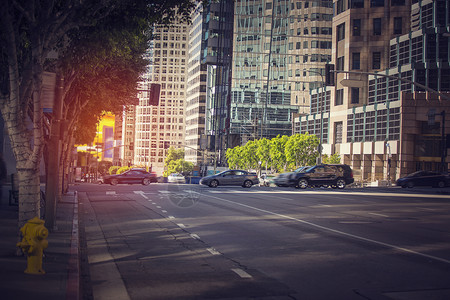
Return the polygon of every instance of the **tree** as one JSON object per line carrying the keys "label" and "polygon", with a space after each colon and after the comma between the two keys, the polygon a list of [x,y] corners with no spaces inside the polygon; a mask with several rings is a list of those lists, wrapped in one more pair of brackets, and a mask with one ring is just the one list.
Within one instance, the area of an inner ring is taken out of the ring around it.
{"label": "tree", "polygon": [[[97,25],[103,28],[107,28],[106,24],[113,24],[114,17],[107,19],[108,16],[120,16],[124,20],[141,22],[146,25],[148,20],[159,21],[165,24],[170,24],[178,14],[185,20],[189,19],[189,13],[195,6],[194,1],[157,0],[153,1],[139,0],[106,0],[102,1],[92,0],[41,1],[31,0],[25,1],[7,0],[2,2],[0,13],[0,107],[17,165],[19,184],[19,219],[18,226],[21,227],[27,220],[39,215],[39,201],[40,193],[39,170],[40,162],[48,134],[54,124],[59,124],[60,120],[53,119],[50,124],[42,109],[42,84],[44,71],[56,71],[67,62],[62,59],[70,59],[76,54],[91,55],[96,49],[81,53],[70,52],[71,41],[83,41],[88,39],[87,35],[94,32]],[[89,83],[89,79],[78,76],[71,77],[64,74],[64,84],[67,80],[70,85],[75,84],[74,88],[62,89],[62,78],[57,77],[57,90],[62,98],[71,96],[62,92],[73,93],[72,99],[77,99],[77,93],[81,93],[88,84],[82,85],[81,82]],[[74,124],[79,116],[67,114],[69,136],[72,140],[65,145],[73,144],[73,136]],[[99,90],[95,88],[96,82],[90,82],[91,89],[87,90],[85,106],[98,95]],[[49,54],[56,49],[61,55],[56,59],[50,59]],[[102,59],[94,65],[81,65],[87,69],[102,64]],[[107,51],[124,47],[118,42],[115,47]],[[139,57],[139,53],[131,53],[128,54],[133,57]],[[120,27],[120,22],[116,22],[116,28]],[[98,25],[105,20],[104,26]],[[106,87],[104,80],[102,87]],[[121,74],[112,72],[117,76]],[[103,72],[106,68],[100,68]],[[106,88],[99,93],[105,92]]]}
{"label": "tree", "polygon": [[261,162],[261,165],[264,165],[266,170],[267,170],[269,165],[272,169],[272,159],[270,151],[271,143],[270,145],[270,140],[266,139],[267,138],[263,138],[259,140],[258,141],[258,147],[256,151],[256,154]]}
{"label": "tree", "polygon": [[314,165],[317,158],[319,154],[317,148],[319,144],[319,140],[316,135],[311,135],[307,133],[305,134],[297,134],[290,136],[288,140],[285,145],[285,152],[286,160],[290,170],[301,166],[307,166]]}
{"label": "tree", "polygon": [[168,153],[165,160],[164,166],[166,170],[165,170],[163,175],[166,177],[170,174],[173,173],[182,173],[187,174],[191,172],[192,172],[194,165],[191,163],[184,160],[184,158],[185,154],[184,149],[176,149],[172,146],[168,149]]}
{"label": "tree", "polygon": [[324,164],[340,164],[341,162],[341,158],[339,154],[340,153],[336,153],[329,156],[327,154],[323,154],[322,159]]}
{"label": "tree", "polygon": [[270,155],[273,161],[273,165],[276,171],[283,169],[284,171],[287,167],[287,163],[285,151],[285,146],[287,142],[289,139],[289,137],[285,135],[283,136],[278,135],[277,137],[271,139]]}
{"label": "tree", "polygon": [[194,164],[191,162],[186,161],[183,159],[179,159],[175,160],[171,160],[167,166],[167,174],[178,173],[182,174],[185,176],[189,174],[193,171]]}

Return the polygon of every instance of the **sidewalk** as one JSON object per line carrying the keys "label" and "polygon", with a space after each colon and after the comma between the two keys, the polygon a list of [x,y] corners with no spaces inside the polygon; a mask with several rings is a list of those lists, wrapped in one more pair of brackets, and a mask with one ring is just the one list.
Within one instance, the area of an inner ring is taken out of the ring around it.
{"label": "sidewalk", "polygon": [[18,237],[18,229],[17,224],[18,216],[18,206],[8,206],[8,195],[9,187],[4,185],[0,205],[0,294],[2,299],[43,299],[47,300],[56,299],[78,299],[79,292],[77,282],[74,283],[73,278],[78,279],[79,268],[73,268],[70,263],[73,262],[74,250],[71,250],[72,229],[73,225],[75,202],[75,196],[73,192],[63,196],[62,202],[57,204],[56,229],[49,232],[48,242],[49,242],[48,248],[44,251],[43,268],[47,274],[43,275],[31,275],[23,273],[27,265],[27,260],[25,256],[19,257],[15,256],[16,245]]}

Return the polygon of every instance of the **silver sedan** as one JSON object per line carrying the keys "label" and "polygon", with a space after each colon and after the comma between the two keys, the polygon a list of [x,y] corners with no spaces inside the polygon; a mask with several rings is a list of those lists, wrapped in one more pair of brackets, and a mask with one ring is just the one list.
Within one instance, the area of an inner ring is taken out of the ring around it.
{"label": "silver sedan", "polygon": [[249,189],[252,185],[260,183],[258,177],[256,173],[252,173],[242,170],[229,170],[221,172],[215,175],[203,177],[200,181],[200,184],[206,185],[212,187],[216,187],[220,185],[235,185],[244,187]]}

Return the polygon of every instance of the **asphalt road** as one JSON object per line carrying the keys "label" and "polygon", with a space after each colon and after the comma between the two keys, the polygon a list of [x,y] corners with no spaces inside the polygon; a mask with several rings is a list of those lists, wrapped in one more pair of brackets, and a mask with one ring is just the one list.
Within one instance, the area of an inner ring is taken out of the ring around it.
{"label": "asphalt road", "polygon": [[400,299],[450,299],[450,189],[348,189],[344,190],[320,189],[262,188],[221,187],[213,189],[197,185],[153,184],[149,186],[123,185],[118,186],[83,184],[75,186],[79,193],[80,213],[85,260],[84,275],[85,298],[106,299]]}

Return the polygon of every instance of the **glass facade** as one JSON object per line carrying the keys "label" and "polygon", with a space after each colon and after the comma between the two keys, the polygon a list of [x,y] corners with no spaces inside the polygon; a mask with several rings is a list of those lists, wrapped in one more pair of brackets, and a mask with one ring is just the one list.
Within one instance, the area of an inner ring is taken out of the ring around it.
{"label": "glass facade", "polygon": [[230,113],[230,134],[240,136],[240,142],[244,143],[248,140],[264,137],[269,138],[285,134],[292,134],[292,119],[294,114],[309,111],[309,89],[321,86],[324,64],[331,59],[331,29],[332,1],[316,1],[312,3],[301,1],[244,1],[236,1],[235,8],[234,35],[233,41],[234,45],[233,73]]}

